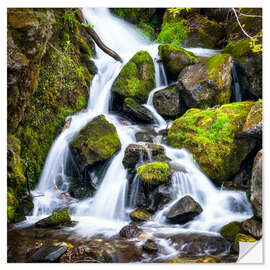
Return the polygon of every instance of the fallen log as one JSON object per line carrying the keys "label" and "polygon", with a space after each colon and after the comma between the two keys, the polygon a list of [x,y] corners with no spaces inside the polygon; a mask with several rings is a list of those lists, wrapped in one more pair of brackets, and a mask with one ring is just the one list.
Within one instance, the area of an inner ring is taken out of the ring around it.
{"label": "fallen log", "polygon": [[[86,27],[86,29],[91,37],[92,37],[95,42],[99,47],[101,49],[107,54],[115,59],[116,61],[123,62],[120,56],[114,51],[106,46],[101,40],[98,35],[91,26]],[[88,24],[83,15],[81,10],[81,8],[77,14],[78,18],[80,22],[86,25]]]}

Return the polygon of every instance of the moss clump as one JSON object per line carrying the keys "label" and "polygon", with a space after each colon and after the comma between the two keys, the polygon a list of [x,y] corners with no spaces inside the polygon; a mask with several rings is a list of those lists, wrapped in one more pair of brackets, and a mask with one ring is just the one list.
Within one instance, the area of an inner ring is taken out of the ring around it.
{"label": "moss clump", "polygon": [[197,162],[206,175],[217,184],[220,184],[238,171],[241,163],[254,146],[254,145],[243,138],[239,139],[238,135],[241,134],[246,118],[254,102],[250,101],[227,104],[215,109],[215,108],[204,110],[194,109],[190,109],[181,117],[174,121],[168,133],[168,141],[169,145],[179,148],[186,148],[190,151]]}
{"label": "moss clump", "polygon": [[163,162],[154,162],[156,163],[151,163],[137,167],[137,171],[141,179],[146,183],[153,185],[159,185],[165,183],[169,181],[170,173],[170,167],[167,163]]}
{"label": "moss clump", "polygon": [[75,158],[78,164],[83,167],[94,164],[94,163],[99,161],[103,161],[109,158],[117,151],[121,148],[120,140],[118,136],[117,131],[113,124],[109,123],[106,119],[104,115],[100,115],[95,118],[86,125],[80,132],[80,133],[70,145],[71,151]]}
{"label": "moss clump", "polygon": [[69,214],[67,209],[66,209],[59,211],[55,212],[49,217],[52,223],[54,223],[56,225],[65,223],[69,223],[71,222],[71,218]]}
{"label": "moss clump", "polygon": [[148,52],[144,51],[138,51],[131,59],[122,69],[120,73],[114,82],[112,86],[112,91],[118,94],[124,98],[131,97],[141,104],[146,102],[148,97],[149,92],[155,87],[155,75],[154,64],[152,59]]}
{"label": "moss clump", "polygon": [[144,209],[140,208],[135,210],[130,213],[130,218],[134,221],[136,222],[145,221],[149,220],[151,217],[151,213],[150,213]]}
{"label": "moss clump", "polygon": [[222,227],[220,232],[223,237],[228,239],[234,241],[235,238],[237,234],[241,233],[243,230],[242,231],[242,226],[240,222],[238,222],[234,221],[227,224]]}
{"label": "moss clump", "polygon": [[171,79],[175,80],[178,76],[181,70],[186,66],[194,64],[198,62],[198,60],[194,54],[185,50],[185,49],[176,47],[168,44],[161,44],[158,49],[158,53],[162,60],[165,68],[166,72]]}

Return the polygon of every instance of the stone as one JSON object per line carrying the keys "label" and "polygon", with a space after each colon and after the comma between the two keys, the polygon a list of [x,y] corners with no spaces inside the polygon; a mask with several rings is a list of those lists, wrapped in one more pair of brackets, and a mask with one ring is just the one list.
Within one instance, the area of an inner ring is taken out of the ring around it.
{"label": "stone", "polygon": [[39,228],[44,228],[55,227],[59,225],[66,225],[71,223],[71,218],[69,214],[67,209],[63,209],[65,210],[56,211],[51,215],[45,218],[40,220],[34,225]]}
{"label": "stone", "polygon": [[179,200],[171,207],[166,215],[166,217],[170,222],[179,224],[183,224],[193,219],[200,214],[203,210],[198,202],[197,202],[190,196],[187,195],[185,196]]}
{"label": "stone", "polygon": [[132,98],[125,98],[124,100],[123,109],[123,113],[129,117],[127,118],[129,118],[137,123],[147,123],[149,124],[153,122],[154,120],[152,113],[145,107],[139,104]]}
{"label": "stone", "polygon": [[67,251],[67,247],[65,245],[61,246],[50,246],[44,245],[33,254],[27,261],[29,263],[50,263],[57,262],[62,255]]}
{"label": "stone", "polygon": [[262,223],[259,221],[253,218],[249,218],[251,219],[248,219],[243,222],[242,223],[242,227],[244,231],[252,236],[257,239],[260,239],[262,236]]}
{"label": "stone", "polygon": [[255,146],[255,143],[250,139],[240,136],[248,114],[254,104],[253,100],[228,104],[204,110],[195,109],[195,108],[190,109],[182,116],[174,121],[171,126],[168,133],[168,145],[179,148],[186,148],[191,154],[205,174],[217,185],[221,185],[223,181],[231,179],[240,169],[242,163]]}
{"label": "stone", "polygon": [[161,184],[167,183],[171,180],[170,168],[169,164],[164,162],[155,162],[153,163],[148,163],[148,164],[137,167],[137,171],[141,180],[145,183],[150,185],[157,186]]}
{"label": "stone", "polygon": [[127,238],[128,239],[135,238],[139,235],[141,231],[140,230],[137,226],[133,225],[128,225],[126,226],[125,226],[121,229],[119,233],[121,237]]}
{"label": "stone", "polygon": [[220,232],[223,237],[232,241],[234,241],[235,238],[237,234],[243,232],[242,226],[240,222],[233,221],[225,225],[221,228]]}
{"label": "stone", "polygon": [[161,59],[168,78],[173,81],[176,80],[179,74],[184,67],[194,64],[198,62],[198,60],[194,54],[182,48],[180,48],[173,46],[169,44],[161,44],[158,49],[158,53]]}
{"label": "stone", "polygon": [[262,156],[262,150],[260,150],[257,154],[254,160],[252,171],[251,184],[251,198],[250,200],[252,204],[254,212],[255,217],[262,219],[262,163],[263,165]]}
{"label": "stone", "polygon": [[135,210],[130,213],[130,217],[133,221],[137,222],[141,222],[145,221],[150,220],[152,215],[147,211],[144,209],[140,208]]}
{"label": "stone", "polygon": [[175,84],[165,89],[163,89],[155,93],[153,97],[153,104],[158,113],[162,116],[167,119],[174,119],[180,116],[180,115],[183,110],[183,108],[181,108],[181,100],[178,88]]}
{"label": "stone", "polygon": [[231,83],[232,79],[231,74],[231,69],[232,57],[227,54],[218,54],[209,58],[204,62],[189,66],[183,69],[180,74],[178,80],[178,84],[180,92],[180,96],[184,99],[186,105],[190,108],[203,108],[212,107],[216,105],[221,105],[227,103],[229,103],[231,95]]}
{"label": "stone", "polygon": [[149,239],[144,243],[143,248],[143,250],[148,251],[146,252],[154,253],[158,252],[159,249],[157,244],[154,240],[150,239]]}
{"label": "stone", "polygon": [[88,166],[98,162],[104,161],[108,159],[121,148],[121,143],[116,129],[113,124],[109,123],[106,119],[104,115],[99,115],[92,120],[82,129],[78,135],[70,145],[70,149],[73,156],[78,166],[81,170]]}

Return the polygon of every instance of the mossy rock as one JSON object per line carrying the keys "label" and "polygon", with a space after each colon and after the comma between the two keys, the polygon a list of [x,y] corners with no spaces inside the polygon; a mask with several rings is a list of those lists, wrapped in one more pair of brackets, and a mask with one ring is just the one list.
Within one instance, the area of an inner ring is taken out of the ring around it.
{"label": "mossy rock", "polygon": [[262,101],[260,98],[251,109],[248,115],[245,123],[243,129],[243,134],[247,136],[253,137],[261,139],[262,133],[263,124],[262,119],[263,108],[262,105]]}
{"label": "mossy rock", "polygon": [[207,59],[206,62],[188,66],[182,70],[179,76],[178,82],[181,96],[184,100],[188,107],[192,108],[194,107],[199,108],[203,108],[212,107],[216,105],[221,105],[227,103],[229,103],[231,95],[231,83],[232,79],[231,74],[231,69],[232,57],[227,54],[218,54]]}
{"label": "mossy rock", "polygon": [[235,222],[231,222],[225,225],[221,228],[220,232],[223,237],[232,241],[235,239],[236,235],[242,232],[243,232],[242,226],[240,222],[239,222],[233,221]]}
{"label": "mossy rock", "polygon": [[242,162],[254,146],[253,142],[239,136],[245,123],[248,113],[255,102],[249,101],[239,102],[224,105],[218,108],[211,108],[206,110],[194,109],[190,109],[182,116],[174,121],[168,133],[168,144],[174,147],[181,148],[185,148],[189,150],[205,174],[215,183],[219,185],[231,177],[239,171]]}
{"label": "mossy rock", "polygon": [[146,221],[150,219],[152,215],[147,211],[144,209],[140,208],[135,210],[130,213],[130,217],[133,221],[138,222]]}
{"label": "mossy rock", "polygon": [[71,151],[76,162],[82,169],[89,165],[93,165],[94,163],[104,161],[111,157],[115,153],[121,148],[121,143],[117,133],[117,131],[113,124],[109,123],[106,119],[104,115],[99,115],[92,120],[81,130],[79,134],[70,145]]}
{"label": "mossy rock", "polygon": [[152,113],[146,108],[140,104],[139,104],[132,98],[125,98],[123,106],[123,113],[128,116],[131,120],[133,120],[137,122],[146,123],[152,123],[154,120]]}
{"label": "mossy rock", "polygon": [[141,180],[146,183],[152,185],[158,185],[166,183],[170,180],[170,167],[168,163],[162,162],[155,162],[153,163],[149,163],[145,165],[142,165],[137,168],[137,171]]}
{"label": "mossy rock", "polygon": [[197,57],[192,53],[182,48],[178,48],[169,44],[161,44],[158,49],[158,53],[162,60],[168,78],[172,80],[176,80],[180,72],[184,67],[197,63],[198,61]]}
{"label": "mossy rock", "polygon": [[60,225],[67,225],[71,223],[71,218],[67,209],[62,209],[64,210],[56,211],[51,215],[43,219],[42,219],[35,224],[36,227],[43,228],[54,227]]}
{"label": "mossy rock", "polygon": [[155,89],[155,73],[154,64],[152,59],[150,55],[147,51],[139,51],[134,55],[122,69],[118,76],[114,82],[111,89],[113,93],[115,93],[122,97],[122,101],[125,98],[130,97],[137,101],[139,104],[146,103],[149,94],[151,90]]}

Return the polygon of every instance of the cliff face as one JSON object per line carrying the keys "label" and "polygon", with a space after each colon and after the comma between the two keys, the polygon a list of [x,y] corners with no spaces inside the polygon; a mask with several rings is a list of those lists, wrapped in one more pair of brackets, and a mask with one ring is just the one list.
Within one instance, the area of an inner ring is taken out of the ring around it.
{"label": "cliff face", "polygon": [[77,19],[77,9],[41,9],[24,8],[20,9],[8,9],[7,53],[8,57],[8,76],[7,80],[8,86],[8,222],[18,221],[21,217],[21,209],[20,205],[26,192],[26,181],[25,172],[28,160],[30,162],[29,173],[32,189],[37,182],[51,144],[60,131],[67,116],[86,107],[89,94],[89,87],[94,75],[97,71],[94,63],[91,59],[95,53],[95,47],[84,26]]}

